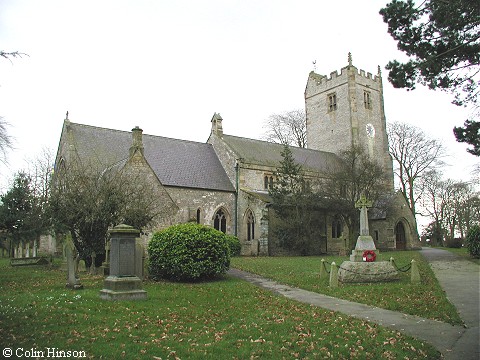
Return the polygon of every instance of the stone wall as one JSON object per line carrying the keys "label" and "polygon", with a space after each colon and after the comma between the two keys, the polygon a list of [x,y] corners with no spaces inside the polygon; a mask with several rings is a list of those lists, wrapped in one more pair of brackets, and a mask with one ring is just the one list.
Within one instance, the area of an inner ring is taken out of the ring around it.
{"label": "stone wall", "polygon": [[402,224],[405,230],[406,250],[418,249],[422,247],[416,229],[416,222],[401,192],[398,192],[392,196],[386,210],[386,215],[384,219],[370,220],[370,234],[374,240],[376,247],[382,250],[394,250],[398,248],[397,240],[396,227],[398,223]]}
{"label": "stone wall", "polygon": [[205,225],[214,226],[214,216],[219,209],[223,209],[227,216],[227,234],[234,234],[235,230],[235,223],[234,219],[235,211],[234,207],[235,197],[234,193],[197,189],[192,189],[176,187],[167,187],[168,192],[174,202],[179,209],[174,219],[174,223],[182,223],[190,221],[196,221],[197,214],[197,210],[200,209],[200,223]]}
{"label": "stone wall", "polygon": [[122,172],[131,178],[138,186],[145,196],[155,199],[152,209],[157,215],[151,228],[162,228],[176,223],[177,214],[180,209],[176,203],[175,203],[167,190],[160,182],[152,169],[146,160],[143,155],[143,151],[138,150],[132,152],[130,158],[122,170]]}

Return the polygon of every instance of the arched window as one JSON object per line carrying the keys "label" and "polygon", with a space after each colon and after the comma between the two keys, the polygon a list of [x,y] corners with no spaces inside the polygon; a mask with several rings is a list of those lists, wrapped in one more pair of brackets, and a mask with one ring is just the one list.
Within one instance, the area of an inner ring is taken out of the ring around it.
{"label": "arched window", "polygon": [[214,219],[214,228],[225,233],[226,233],[226,216],[223,210],[221,209],[219,209],[216,213]]}
{"label": "arched window", "polygon": [[255,221],[254,216],[251,210],[248,210],[246,215],[247,235],[247,241],[255,239]]}
{"label": "arched window", "polygon": [[196,220],[197,224],[200,224],[200,222],[201,218],[200,220],[201,210],[199,209],[197,209],[196,214]]}
{"label": "arched window", "polygon": [[264,179],[264,189],[267,190],[268,190],[269,186],[269,180],[268,176],[265,176]]}
{"label": "arched window", "polygon": [[342,235],[343,229],[343,225],[341,220],[339,217],[335,217],[332,222],[332,238],[340,238]]}

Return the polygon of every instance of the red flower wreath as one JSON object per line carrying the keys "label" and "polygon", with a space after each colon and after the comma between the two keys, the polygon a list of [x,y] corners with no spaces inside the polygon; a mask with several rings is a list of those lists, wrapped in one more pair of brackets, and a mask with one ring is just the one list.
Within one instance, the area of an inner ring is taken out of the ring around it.
{"label": "red flower wreath", "polygon": [[368,262],[374,262],[376,259],[376,253],[372,250],[365,250],[363,254],[363,261]]}

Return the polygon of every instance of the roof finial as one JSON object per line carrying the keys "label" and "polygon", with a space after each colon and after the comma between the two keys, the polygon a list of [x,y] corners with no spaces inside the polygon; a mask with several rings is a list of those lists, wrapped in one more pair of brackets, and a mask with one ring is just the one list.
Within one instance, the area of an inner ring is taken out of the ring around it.
{"label": "roof finial", "polygon": [[65,120],[69,120],[68,119],[69,112],[67,110],[66,115],[66,116]]}
{"label": "roof finial", "polygon": [[312,62],[313,66],[313,70],[315,73],[317,69],[316,68],[316,60],[315,60],[313,61]]}
{"label": "roof finial", "polygon": [[352,56],[350,51],[348,54],[348,62],[349,66],[352,66]]}
{"label": "roof finial", "polygon": [[378,65],[377,70],[379,76],[381,76],[381,69],[380,65]]}

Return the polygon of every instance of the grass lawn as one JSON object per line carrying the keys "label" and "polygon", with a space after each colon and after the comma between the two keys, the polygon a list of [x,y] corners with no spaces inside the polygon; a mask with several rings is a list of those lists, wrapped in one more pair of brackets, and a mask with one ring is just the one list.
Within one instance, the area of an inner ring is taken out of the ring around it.
{"label": "grass lawn", "polygon": [[429,345],[391,330],[337,313],[298,303],[258,288],[241,280],[226,276],[218,281],[193,284],[145,281],[144,288],[148,294],[148,300],[135,302],[108,302],[99,299],[99,291],[103,286],[103,277],[83,274],[80,279],[86,289],[74,291],[65,288],[65,271],[36,266],[11,268],[7,259],[0,259],[0,343],[2,351],[6,346],[24,357],[31,351],[43,351],[46,358],[48,349],[83,352],[87,358],[104,359],[250,359],[258,358],[281,359],[301,358],[306,359],[334,358],[339,359],[396,359],[439,358],[438,352]]}
{"label": "grass lawn", "polygon": [[441,249],[449,251],[466,259],[479,265],[480,265],[480,260],[479,258],[475,258],[470,255],[467,248],[464,247],[460,248],[453,248],[443,247],[439,249]]}
{"label": "grass lawn", "polygon": [[328,295],[370,305],[454,324],[461,324],[462,322],[455,308],[447,299],[445,295],[428,264],[417,251],[404,251],[400,252],[386,252],[378,256],[377,261],[387,261],[393,256],[398,267],[409,264],[414,258],[419,266],[421,278],[421,284],[410,284],[410,273],[400,273],[401,278],[398,282],[374,284],[342,284],[337,288],[329,288],[329,277],[319,279],[321,261],[322,257],[329,263],[334,262],[338,265],[349,258],[334,256],[312,257],[240,257],[232,259],[232,266],[240,269],[258,274],[285,284]]}

